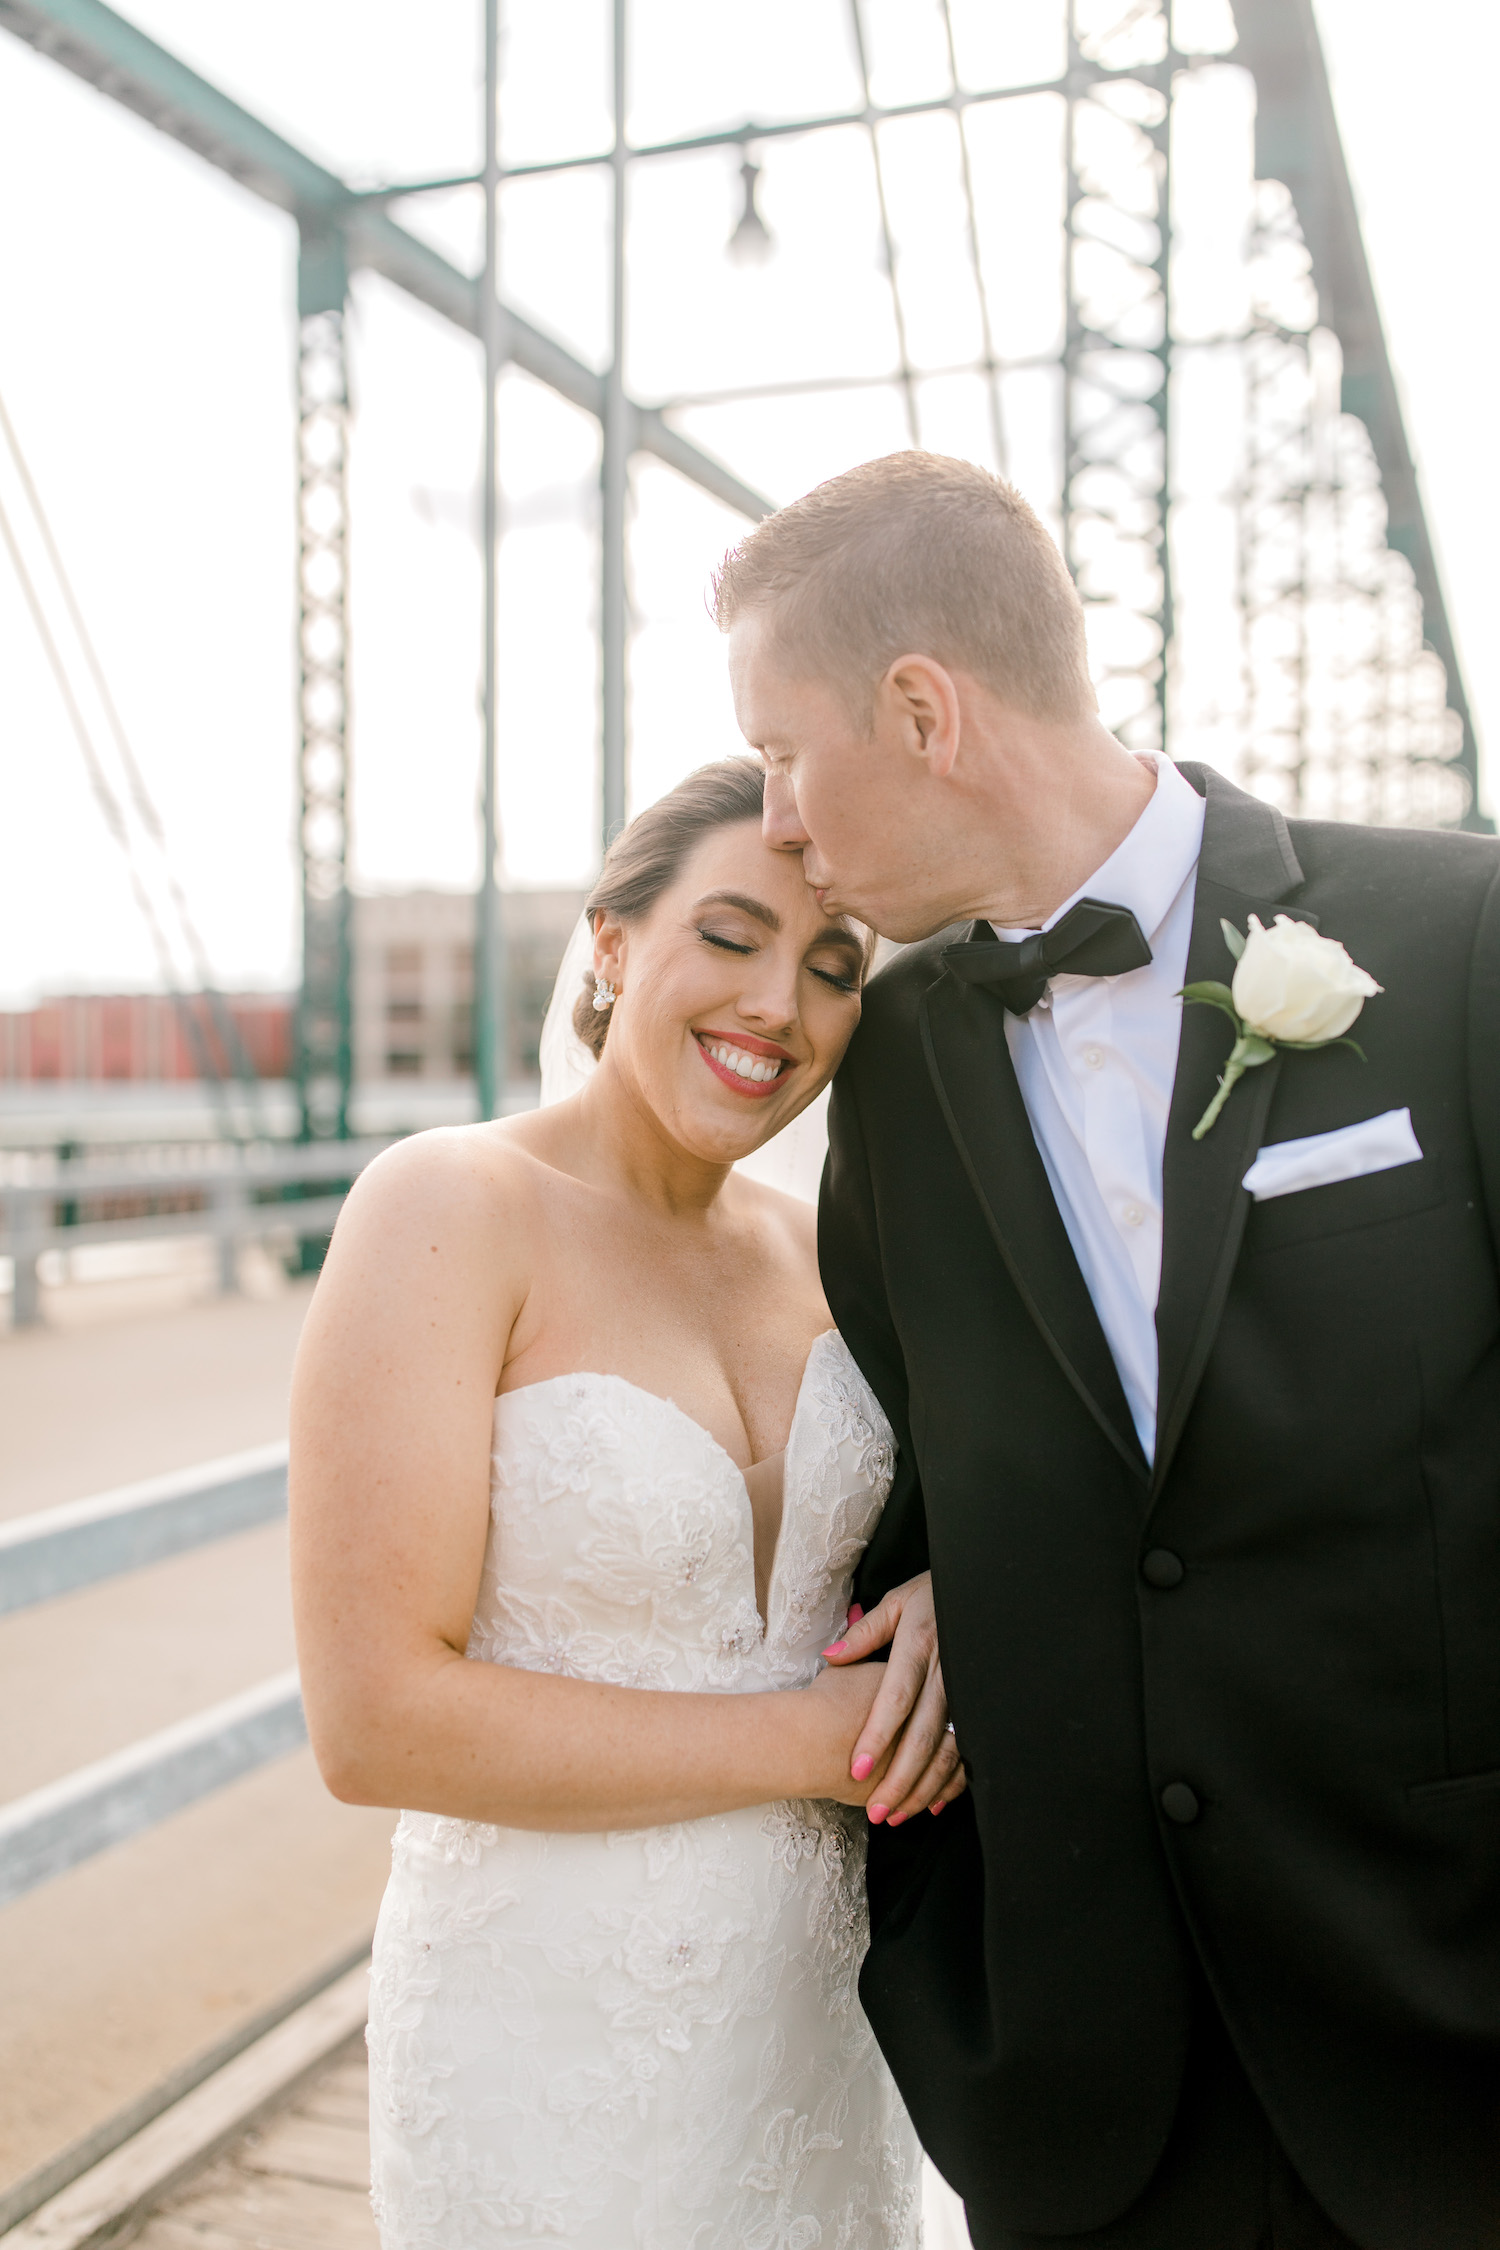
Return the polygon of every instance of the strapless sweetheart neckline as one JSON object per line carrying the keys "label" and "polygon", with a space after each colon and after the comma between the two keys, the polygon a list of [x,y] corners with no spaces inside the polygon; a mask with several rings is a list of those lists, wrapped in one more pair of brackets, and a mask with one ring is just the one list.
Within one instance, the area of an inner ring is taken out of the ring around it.
{"label": "strapless sweetheart neckline", "polygon": [[[583,1368],[526,1384],[496,1395],[494,1420],[507,1400],[518,1400],[558,1385],[594,1382],[617,1385],[637,1398],[663,1408],[696,1433],[729,1468],[740,1484],[746,1509],[753,1585],[754,1551],[754,1518],[746,1472],[710,1430],[671,1399],[625,1377]],[[779,1452],[783,1457],[790,1447],[800,1416],[818,1349],[838,1332],[830,1327],[814,1337],[803,1364],[787,1433]],[[784,1543],[784,1513],[767,1576],[764,1614],[757,1608],[764,1633],[769,1631]],[[764,1463],[751,1463],[750,1473]]]}
{"label": "strapless sweetheart neckline", "polygon": [[[599,1370],[579,1369],[537,1380],[497,1394],[493,1405],[497,1414],[504,1401],[546,1389],[549,1385],[580,1380],[595,1380],[618,1383],[640,1396],[670,1409],[701,1434],[743,1479],[747,1473],[706,1426],[690,1415],[669,1396],[654,1391],[625,1377]],[[814,1336],[803,1364],[786,1438],[778,1452],[784,1451],[795,1426],[813,1357],[818,1347],[838,1331],[831,1327]],[[750,1472],[764,1464],[757,1462],[749,1464]],[[775,1453],[764,1458],[776,1458]]]}

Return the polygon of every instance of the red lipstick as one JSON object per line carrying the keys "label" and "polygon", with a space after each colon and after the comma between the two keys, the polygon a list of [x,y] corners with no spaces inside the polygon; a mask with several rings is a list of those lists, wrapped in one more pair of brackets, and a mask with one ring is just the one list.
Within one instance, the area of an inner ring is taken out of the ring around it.
{"label": "red lipstick", "polygon": [[[782,1047],[747,1034],[724,1035],[710,1030],[696,1030],[694,1035],[705,1063],[723,1083],[745,1098],[759,1098],[771,1095],[783,1081],[794,1058]],[[741,1054],[755,1058],[756,1066],[780,1065],[770,1077],[747,1077],[728,1060],[721,1060],[716,1048],[731,1056]]]}

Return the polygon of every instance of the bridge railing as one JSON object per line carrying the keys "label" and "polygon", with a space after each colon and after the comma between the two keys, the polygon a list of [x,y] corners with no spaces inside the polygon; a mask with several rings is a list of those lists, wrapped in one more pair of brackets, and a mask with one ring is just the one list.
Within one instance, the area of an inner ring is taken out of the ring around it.
{"label": "bridge railing", "polygon": [[[306,1730],[296,1672],[289,1670],[0,1807],[0,1906],[305,1743]],[[283,1442],[0,1524],[0,1614],[21,1609],[285,1515],[287,1448]]]}
{"label": "bridge railing", "polygon": [[[39,1262],[47,1252],[152,1239],[211,1236],[217,1243],[220,1287],[227,1292],[237,1287],[237,1250],[241,1243],[282,1233],[317,1236],[332,1231],[349,1182],[391,1142],[387,1138],[247,1150],[216,1149],[207,1163],[158,1166],[139,1162],[112,1165],[96,1161],[50,1162],[40,1177],[0,1180],[0,1250],[13,1264],[12,1323],[21,1328],[42,1320]],[[82,1215],[113,1204],[126,1206],[123,1212]]]}

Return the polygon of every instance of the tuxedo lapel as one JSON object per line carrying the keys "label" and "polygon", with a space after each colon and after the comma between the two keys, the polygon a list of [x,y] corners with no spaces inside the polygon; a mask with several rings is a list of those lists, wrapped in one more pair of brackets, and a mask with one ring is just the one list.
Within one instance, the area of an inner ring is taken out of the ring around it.
{"label": "tuxedo lapel", "polygon": [[1022,1300],[1060,1366],[1089,1412],[1145,1487],[1148,1473],[1114,1361],[1054,1199],[1009,1055],[1003,1003],[995,992],[964,983],[946,971],[923,997],[921,1027],[926,1058],[940,1105],[989,1227]]}
{"label": "tuxedo lapel", "polygon": [[[1245,1073],[1204,1139],[1194,1142],[1191,1132],[1212,1098],[1234,1039],[1233,1027],[1216,1008],[1186,1004],[1165,1146],[1163,1258],[1157,1317],[1159,1371],[1157,1435],[1151,1485],[1153,1499],[1164,1483],[1217,1333],[1251,1201],[1240,1183],[1260,1147],[1282,1056]],[[1219,923],[1227,919],[1244,932],[1251,912],[1267,924],[1304,879],[1284,819],[1275,809],[1235,788],[1211,769],[1186,764],[1182,770],[1207,799],[1185,982],[1229,981],[1233,966]]]}

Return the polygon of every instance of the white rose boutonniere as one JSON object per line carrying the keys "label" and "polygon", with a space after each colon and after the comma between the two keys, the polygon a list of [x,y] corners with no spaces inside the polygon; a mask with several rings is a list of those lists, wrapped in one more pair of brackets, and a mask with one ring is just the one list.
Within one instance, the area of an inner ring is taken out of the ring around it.
{"label": "white rose boutonniere", "polygon": [[1281,913],[1268,931],[1253,914],[1245,936],[1227,921],[1221,922],[1225,942],[1236,963],[1231,987],[1211,980],[1184,987],[1183,1000],[1216,1006],[1230,1017],[1238,1035],[1214,1097],[1192,1134],[1200,1140],[1214,1123],[1243,1071],[1268,1061],[1278,1046],[1307,1052],[1335,1044],[1348,1045],[1363,1057],[1362,1050],[1346,1035],[1368,999],[1384,989],[1353,961],[1342,944]]}

